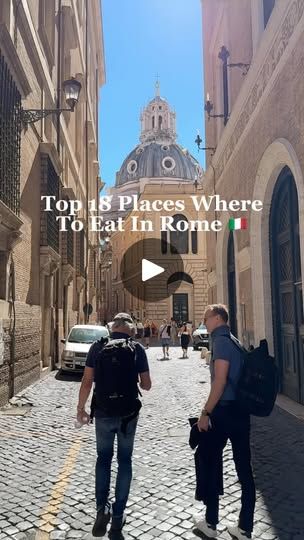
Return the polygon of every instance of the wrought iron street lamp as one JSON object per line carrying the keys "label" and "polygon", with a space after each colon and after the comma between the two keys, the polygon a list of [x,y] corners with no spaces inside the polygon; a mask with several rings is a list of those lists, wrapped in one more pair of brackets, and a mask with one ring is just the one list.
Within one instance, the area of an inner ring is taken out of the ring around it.
{"label": "wrought iron street lamp", "polygon": [[73,112],[77,103],[78,103],[81,89],[81,83],[77,80],[71,77],[71,79],[64,81],[62,86],[68,108],[44,109],[21,109],[21,120],[25,126],[36,122],[49,115],[54,114],[58,115],[65,111]]}
{"label": "wrought iron street lamp", "polygon": [[212,111],[214,107],[213,104],[210,99],[209,93],[207,93],[206,103],[204,107],[205,112],[207,112],[208,116],[208,120],[210,120],[210,118],[224,118],[224,114],[211,114]]}
{"label": "wrought iron street lamp", "polygon": [[219,51],[218,58],[221,59],[223,64],[222,69],[223,91],[223,107],[224,111],[223,114],[211,114],[213,109],[213,104],[210,100],[209,94],[207,93],[206,103],[204,107],[205,112],[207,112],[208,116],[208,120],[211,118],[224,118],[224,125],[226,125],[228,121],[229,117],[229,103],[228,80],[228,68],[232,68],[236,67],[242,69],[242,74],[247,75],[250,65],[251,64],[239,62],[235,63],[228,63],[228,58],[230,57],[230,53],[224,44]]}
{"label": "wrought iron street lamp", "polygon": [[202,139],[200,136],[199,131],[195,140],[196,145],[197,143],[198,151],[203,150],[209,150],[213,152],[216,150],[214,147],[201,147]]}

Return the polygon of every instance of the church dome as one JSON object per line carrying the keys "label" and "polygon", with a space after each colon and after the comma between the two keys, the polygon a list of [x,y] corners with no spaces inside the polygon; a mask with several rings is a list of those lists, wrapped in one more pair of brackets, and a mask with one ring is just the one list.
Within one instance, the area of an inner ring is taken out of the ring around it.
{"label": "church dome", "polygon": [[116,187],[120,186],[129,182],[133,182],[143,178],[155,178],[180,179],[191,182],[202,177],[203,173],[202,169],[199,163],[190,153],[175,142],[163,141],[157,142],[155,141],[139,145],[130,153],[124,161],[121,168],[116,177]]}
{"label": "church dome", "polygon": [[160,97],[159,90],[159,84],[157,81],[156,88],[156,95],[142,111],[140,116],[141,124],[140,144],[127,156],[116,176],[116,187],[123,185],[129,182],[137,181],[142,178],[158,178],[175,179],[193,182],[203,176],[203,171],[198,161],[185,149],[180,146],[176,141],[176,114],[171,109],[169,104],[164,98]]}

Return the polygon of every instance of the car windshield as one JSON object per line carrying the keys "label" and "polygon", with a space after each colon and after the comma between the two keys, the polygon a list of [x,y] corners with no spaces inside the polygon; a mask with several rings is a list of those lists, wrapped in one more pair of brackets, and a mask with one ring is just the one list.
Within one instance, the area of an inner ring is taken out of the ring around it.
{"label": "car windshield", "polygon": [[92,343],[102,337],[106,337],[108,334],[105,328],[96,327],[96,329],[88,328],[89,329],[81,328],[74,328],[72,329],[68,338],[68,342],[77,343]]}
{"label": "car windshield", "polygon": [[201,323],[198,328],[198,329],[202,330],[206,330],[207,332],[207,330],[206,326],[202,323]]}

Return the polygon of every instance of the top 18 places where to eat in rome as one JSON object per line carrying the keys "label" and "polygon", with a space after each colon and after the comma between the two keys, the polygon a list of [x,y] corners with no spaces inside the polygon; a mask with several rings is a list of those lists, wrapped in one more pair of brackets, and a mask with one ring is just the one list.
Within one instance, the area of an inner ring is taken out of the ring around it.
{"label": "top 18 places where to eat in rome", "polygon": [[[264,204],[259,200],[238,200],[236,199],[228,201],[221,199],[219,195],[205,196],[201,196],[191,195],[190,198],[195,209],[198,213],[202,209],[209,211],[213,204],[215,212],[245,212],[250,209],[258,212],[262,210]],[[170,199],[164,200],[157,199],[153,201],[141,199],[135,194],[126,196],[118,196],[119,203],[118,212],[135,211],[143,212],[148,211],[160,212],[183,211],[185,208],[185,200],[181,199],[175,201]],[[57,211],[66,213],[63,215],[59,215],[55,217],[59,224],[60,230],[65,231],[69,225],[73,230],[78,231],[83,229],[83,224],[81,220],[72,219],[82,208],[82,202],[79,200],[61,200],[55,201],[55,196],[42,196],[40,200],[45,200],[45,211],[52,211],[55,207]],[[103,216],[97,215],[91,215],[98,211],[105,212],[109,212],[112,208],[112,203],[113,195],[101,197],[97,206],[96,199],[89,200],[88,206],[90,214],[90,229],[96,231],[124,231],[124,221],[121,216],[115,219],[104,220]],[[185,222],[181,221],[173,224],[174,221],[172,216],[161,216],[160,223],[160,231],[186,230],[186,229],[202,231],[214,230],[221,230],[222,224],[220,220],[215,220],[210,223],[206,220],[195,220]],[[131,216],[131,230],[136,231],[153,231],[153,224],[151,220],[139,220],[137,216]]]}

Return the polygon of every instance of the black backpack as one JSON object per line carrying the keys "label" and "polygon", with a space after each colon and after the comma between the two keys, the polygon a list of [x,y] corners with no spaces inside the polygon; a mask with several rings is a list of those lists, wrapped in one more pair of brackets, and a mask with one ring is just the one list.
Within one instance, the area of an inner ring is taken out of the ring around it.
{"label": "black backpack", "polygon": [[110,417],[118,416],[121,417],[127,416],[140,408],[140,402],[138,398],[139,391],[138,386],[138,372],[136,366],[136,344],[131,338],[125,339],[123,338],[102,342],[95,363],[95,385],[93,399],[94,403],[94,407],[101,411],[103,416]]}
{"label": "black backpack", "polygon": [[239,380],[235,389],[236,393],[236,398],[241,409],[252,415],[260,417],[265,417],[270,415],[273,409],[279,388],[279,373],[273,357],[269,355],[267,340],[265,339],[261,340],[259,346],[250,350],[245,349],[235,337],[231,333],[230,338],[242,353],[243,364],[241,374]]}

